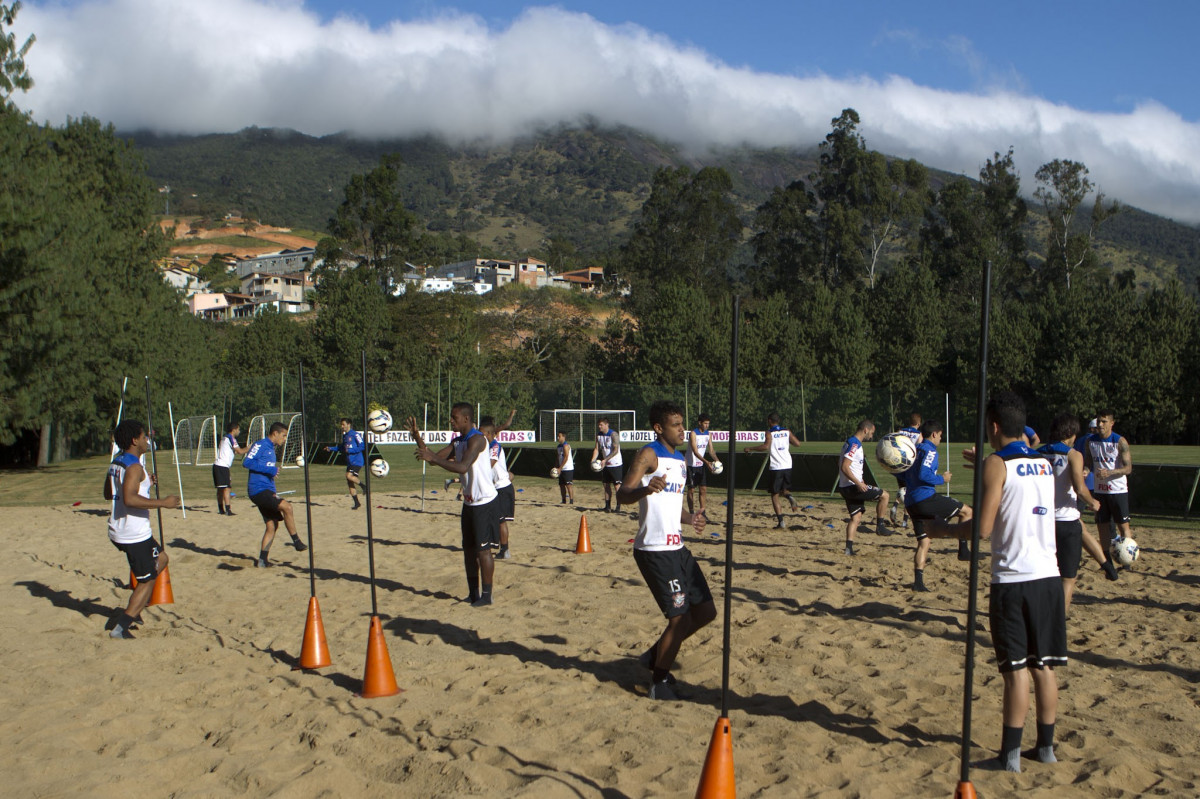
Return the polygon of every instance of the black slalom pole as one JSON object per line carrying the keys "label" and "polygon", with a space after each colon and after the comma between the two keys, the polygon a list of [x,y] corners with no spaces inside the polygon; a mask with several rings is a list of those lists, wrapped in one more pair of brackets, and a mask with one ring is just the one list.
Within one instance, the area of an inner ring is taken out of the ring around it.
{"label": "black slalom pole", "polygon": [[732,797],[736,795],[732,746],[731,725],[728,715],[731,622],[733,541],[733,528],[736,476],[738,355],[739,350],[740,296],[733,297],[730,366],[730,406],[727,481],[724,609],[722,669],[721,713],[714,727],[696,796],[705,799],[709,797]]}
{"label": "black slalom pole", "polygon": [[332,664],[318,601],[315,590],[315,552],[312,528],[311,495],[309,468],[309,459],[307,455],[307,432],[306,387],[302,363],[299,363],[299,382],[302,426],[302,449],[305,491],[306,521],[308,537],[310,595],[300,658],[298,664],[301,669],[318,669]]}
{"label": "black slalom pole", "polygon": [[[968,605],[960,763],[960,779],[955,792],[955,799],[975,799],[976,793],[970,779],[970,752],[975,642],[975,621],[978,609],[977,590],[980,539],[978,514],[972,523]],[[983,471],[982,465],[986,426],[985,413],[987,398],[987,372],[990,323],[991,279],[991,260],[984,262],[979,347],[979,368],[975,449],[976,456],[973,485],[974,508],[979,509],[982,496]]]}
{"label": "black slalom pole", "polygon": [[[149,605],[166,604],[174,604],[173,594],[168,567],[155,578],[155,583]],[[155,500],[161,499],[160,489],[157,477],[157,465],[156,456],[157,446],[153,435],[150,437],[151,467],[154,478]],[[145,376],[145,387],[147,407],[147,429],[153,433],[150,387],[150,377]],[[160,550],[165,551],[165,535],[163,524],[161,506],[156,511],[159,530]],[[175,431],[170,431],[172,437]]]}

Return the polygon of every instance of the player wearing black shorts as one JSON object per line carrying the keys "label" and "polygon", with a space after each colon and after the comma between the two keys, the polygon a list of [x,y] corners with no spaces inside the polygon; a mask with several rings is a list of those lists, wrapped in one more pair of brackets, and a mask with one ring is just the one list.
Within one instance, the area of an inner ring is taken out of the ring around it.
{"label": "player wearing black shorts", "polygon": [[[950,482],[951,472],[938,473],[938,447],[942,442],[943,430],[941,423],[932,420],[923,423],[920,432],[924,441],[918,446],[916,464],[905,473],[906,487],[906,510],[913,521],[913,528],[917,543],[914,559],[914,579],[913,590],[923,592],[928,590],[923,581],[923,575],[931,542],[923,522],[930,521],[946,522],[957,516],[960,521],[967,521],[972,518],[972,509],[967,505],[946,495],[938,495],[935,487]],[[970,560],[970,549],[964,540],[959,541],[959,560]]]}
{"label": "player wearing black shorts", "polygon": [[271,425],[266,438],[260,440],[252,445],[242,464],[249,471],[247,490],[251,500],[258,508],[266,526],[260,546],[260,553],[255,565],[259,568],[266,568],[271,565],[268,556],[279,522],[283,522],[290,536],[293,547],[298,551],[305,551],[308,547],[300,541],[295,528],[294,515],[291,504],[276,494],[275,478],[279,470],[276,461],[276,448],[282,446],[287,437],[287,426],[277,422]]}
{"label": "player wearing black shorts", "polygon": [[231,469],[236,454],[245,454],[249,448],[238,446],[237,439],[241,429],[237,422],[232,422],[227,425],[225,434],[222,438],[212,467],[214,486],[217,492],[218,514],[234,515],[231,506]]}
{"label": "player wearing black shorts", "polygon": [[556,467],[559,471],[557,478],[563,504],[573,504],[574,453],[570,445],[567,441],[567,433],[560,430],[556,435],[557,442],[556,455]]}
{"label": "player wearing black shorts", "polygon": [[874,437],[875,425],[870,419],[864,419],[858,424],[855,434],[847,439],[843,447],[839,470],[838,492],[844,499],[849,515],[847,522],[844,554],[854,556],[854,536],[868,502],[876,502],[876,532],[881,535],[887,534],[883,524],[883,515],[888,507],[889,495],[884,489],[866,483],[863,478],[864,468],[864,443]]}
{"label": "player wearing black shorts", "polygon": [[790,492],[792,461],[789,446],[800,446],[801,442],[790,430],[781,426],[781,417],[773,412],[767,416],[768,429],[765,434],[765,439],[761,444],[743,449],[747,453],[765,451],[769,452],[768,478],[773,512],[776,518],[776,529],[786,529],[781,508],[780,497],[786,498],[792,511],[796,513],[798,506]]}
{"label": "player wearing black shorts", "polygon": [[[596,441],[591,457],[592,462],[599,460],[602,465],[602,478],[605,500],[604,512],[612,511],[611,503],[614,493],[618,493],[623,481],[623,462],[618,431],[611,429],[609,420],[605,417],[598,420]],[[616,502],[616,511],[620,512],[620,498]]]}

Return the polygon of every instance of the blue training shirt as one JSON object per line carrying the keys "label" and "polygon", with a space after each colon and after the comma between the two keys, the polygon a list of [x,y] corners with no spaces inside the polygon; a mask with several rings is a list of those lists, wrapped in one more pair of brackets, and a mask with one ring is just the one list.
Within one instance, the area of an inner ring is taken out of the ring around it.
{"label": "blue training shirt", "polygon": [[945,481],[938,471],[939,458],[936,446],[927,440],[917,446],[917,462],[904,475],[906,486],[905,506],[910,506],[936,495],[936,486],[944,484]]}
{"label": "blue training shirt", "polygon": [[347,457],[348,466],[357,468],[361,468],[365,462],[364,458],[365,444],[362,434],[358,431],[351,429],[343,434],[342,442],[339,448]]}
{"label": "blue training shirt", "polygon": [[264,491],[276,492],[275,479],[278,471],[275,446],[270,439],[265,438],[258,441],[252,446],[242,462],[243,467],[249,470],[247,489],[248,496],[252,497]]}

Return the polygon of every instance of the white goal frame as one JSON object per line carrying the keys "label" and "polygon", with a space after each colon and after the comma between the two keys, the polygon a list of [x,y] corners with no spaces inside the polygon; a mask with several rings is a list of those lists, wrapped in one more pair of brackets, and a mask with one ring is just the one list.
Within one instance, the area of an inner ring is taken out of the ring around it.
{"label": "white goal frame", "polygon": [[172,440],[174,459],[176,465],[210,466],[215,462],[217,443],[217,424],[215,415],[183,417],[176,422]]}
{"label": "white goal frame", "polygon": [[298,456],[305,454],[305,443],[302,439],[303,435],[302,414],[297,411],[290,412],[262,414],[252,417],[248,430],[247,446],[251,446],[256,442],[266,437],[267,432],[274,423],[278,422],[287,425],[287,435],[277,462],[280,468],[299,468],[295,461]]}
{"label": "white goal frame", "polygon": [[538,439],[542,441],[555,441],[558,432],[566,431],[568,441],[584,442],[594,440],[596,436],[596,425],[599,419],[607,417],[610,423],[610,429],[618,431],[637,430],[636,411],[632,410],[582,409],[556,409],[540,409]]}

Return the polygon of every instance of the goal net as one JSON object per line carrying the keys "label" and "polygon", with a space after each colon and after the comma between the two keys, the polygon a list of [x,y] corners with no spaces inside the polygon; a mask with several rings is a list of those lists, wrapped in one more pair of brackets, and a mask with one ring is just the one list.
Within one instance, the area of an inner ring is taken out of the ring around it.
{"label": "goal net", "polygon": [[538,438],[542,441],[554,441],[559,432],[565,432],[568,441],[589,441],[594,439],[597,434],[597,424],[600,419],[607,418],[611,429],[618,431],[636,430],[636,412],[632,410],[553,409],[539,411],[539,427]]}
{"label": "goal net", "polygon": [[297,468],[296,458],[305,453],[305,446],[302,440],[302,415],[298,412],[286,412],[265,414],[254,416],[250,423],[247,441],[248,446],[266,437],[268,431],[277,422],[287,426],[287,436],[282,447],[282,451],[277,460],[280,468]]}
{"label": "goal net", "polygon": [[212,465],[215,461],[217,441],[217,427],[215,415],[186,417],[177,421],[173,436],[173,448],[175,463],[182,465],[194,465],[199,466]]}

